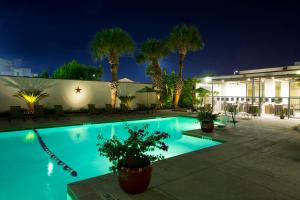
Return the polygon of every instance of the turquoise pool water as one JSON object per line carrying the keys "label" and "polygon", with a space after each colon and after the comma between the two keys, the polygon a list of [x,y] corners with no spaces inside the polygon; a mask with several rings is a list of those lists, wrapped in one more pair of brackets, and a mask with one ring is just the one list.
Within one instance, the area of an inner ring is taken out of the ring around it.
{"label": "turquoise pool water", "polygon": [[84,179],[109,173],[108,168],[110,165],[107,159],[99,156],[96,147],[98,133],[101,134],[108,139],[114,135],[124,139],[129,135],[124,128],[126,124],[133,126],[141,126],[145,124],[149,124],[149,131],[154,131],[158,130],[167,132],[172,136],[166,141],[169,145],[169,151],[164,154],[166,158],[220,144],[219,142],[182,135],[182,131],[196,129],[200,128],[199,122],[195,118],[177,117],[172,117],[168,118],[160,118],[122,122],[95,124],[41,129],[37,129],[49,149],[78,173],[78,177],[73,177],[54,162],[42,149],[32,130],[9,132],[4,132],[0,133],[0,200],[65,200],[67,197],[67,184]]}

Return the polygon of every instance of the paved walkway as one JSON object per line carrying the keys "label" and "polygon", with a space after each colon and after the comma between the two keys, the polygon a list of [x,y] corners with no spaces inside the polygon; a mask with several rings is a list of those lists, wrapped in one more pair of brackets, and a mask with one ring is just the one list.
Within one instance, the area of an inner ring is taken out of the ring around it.
{"label": "paved walkway", "polygon": [[[224,144],[179,156],[160,161],[154,164],[154,168],[153,175],[150,187],[145,193],[137,195],[129,195],[125,193],[119,188],[116,176],[112,174],[101,176],[71,184],[67,187],[79,200],[112,200],[116,199],[121,200],[223,200],[285,200],[300,199],[300,133],[291,128],[300,123],[300,120],[290,120],[268,119],[261,118],[242,121],[235,127],[231,126],[223,129],[218,129],[211,135],[215,138],[228,141]],[[198,130],[189,132],[189,134],[203,134]]]}

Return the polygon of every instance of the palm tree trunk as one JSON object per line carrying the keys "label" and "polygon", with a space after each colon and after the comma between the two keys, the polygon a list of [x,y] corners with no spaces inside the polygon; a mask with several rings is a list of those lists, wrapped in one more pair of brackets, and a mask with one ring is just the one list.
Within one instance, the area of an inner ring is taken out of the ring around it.
{"label": "palm tree trunk", "polygon": [[152,69],[153,67],[153,72],[152,76],[153,84],[154,88],[156,88],[158,92],[156,93],[157,99],[159,103],[160,107],[161,107],[162,104],[160,100],[160,94],[162,90],[162,71],[160,67],[160,63],[159,63],[158,59],[153,59],[151,63]]}
{"label": "palm tree trunk", "polygon": [[176,81],[175,91],[174,106],[175,109],[178,108],[178,103],[181,95],[183,84],[183,79],[182,81],[181,77],[178,77]]}
{"label": "palm tree trunk", "polygon": [[34,113],[34,109],[35,103],[29,102],[27,102],[28,108],[28,112],[30,113]]}
{"label": "palm tree trunk", "polygon": [[152,61],[152,65],[154,74],[153,74],[152,78],[154,83],[154,87],[158,88],[156,89],[160,91],[162,88],[162,72],[160,66],[159,61],[155,59],[155,60]]}
{"label": "palm tree trunk", "polygon": [[114,63],[112,63],[111,66],[112,79],[111,82],[111,104],[113,109],[117,108],[116,107],[117,96],[118,82],[118,64]]}
{"label": "palm tree trunk", "polygon": [[182,75],[183,77],[183,67],[185,56],[187,54],[181,53],[179,53],[179,72],[176,82],[175,92],[174,105],[175,110],[178,106],[178,103],[181,95],[183,84]]}
{"label": "palm tree trunk", "polygon": [[183,72],[183,68],[185,56],[187,54],[181,53],[179,55],[179,76],[182,80]]}

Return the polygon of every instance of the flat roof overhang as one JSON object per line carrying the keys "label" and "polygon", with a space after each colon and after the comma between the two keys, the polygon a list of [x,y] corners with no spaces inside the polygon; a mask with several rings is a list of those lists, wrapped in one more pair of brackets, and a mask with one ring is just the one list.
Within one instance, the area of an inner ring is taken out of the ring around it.
{"label": "flat roof overhang", "polygon": [[220,76],[211,77],[212,80],[243,80],[249,78],[269,78],[273,77],[278,78],[300,78],[300,71],[298,70],[287,70],[283,71],[277,71],[256,73],[240,74],[236,75]]}

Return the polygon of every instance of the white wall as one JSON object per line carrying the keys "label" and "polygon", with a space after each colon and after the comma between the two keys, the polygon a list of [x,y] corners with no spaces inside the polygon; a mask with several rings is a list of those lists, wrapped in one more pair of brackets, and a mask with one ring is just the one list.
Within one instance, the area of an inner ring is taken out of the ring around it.
{"label": "white wall", "polygon": [[[213,90],[219,93],[218,94],[214,96],[233,96],[242,97],[246,96],[246,83],[237,81],[225,81],[227,82],[219,83],[214,83]],[[211,84],[201,83],[197,83],[196,85],[196,89],[197,88],[201,87],[211,91]]]}
{"label": "white wall", "polygon": [[[7,111],[9,108],[9,106],[18,105],[22,106],[24,108],[28,108],[25,102],[13,96],[18,90],[14,88],[7,85],[5,81],[6,80],[18,82],[24,84],[30,84],[37,85],[41,84],[48,85],[53,85],[45,91],[49,94],[49,97],[42,100],[38,103],[47,107],[53,108],[53,105],[63,105],[65,110],[77,110],[81,108],[87,108],[87,104],[95,104],[99,108],[104,108],[106,104],[111,104],[111,98],[109,82],[99,81],[89,81],[71,80],[49,79],[34,78],[18,77],[12,77],[0,76],[0,98],[1,102],[0,107],[0,112]],[[120,95],[136,96],[133,102],[133,107],[135,107],[138,103],[147,105],[147,93],[136,93],[136,91],[146,86],[150,86],[150,84],[130,83],[120,83]],[[154,93],[149,93],[149,104],[156,103],[156,97]],[[76,93],[75,89],[78,87],[82,89],[80,93]],[[120,100],[117,101],[117,106],[119,106]]]}
{"label": "white wall", "polygon": [[236,81],[232,82],[226,82],[222,85],[224,85],[224,95],[222,96],[236,96],[245,97],[246,95],[246,83],[238,82],[239,81]]}

